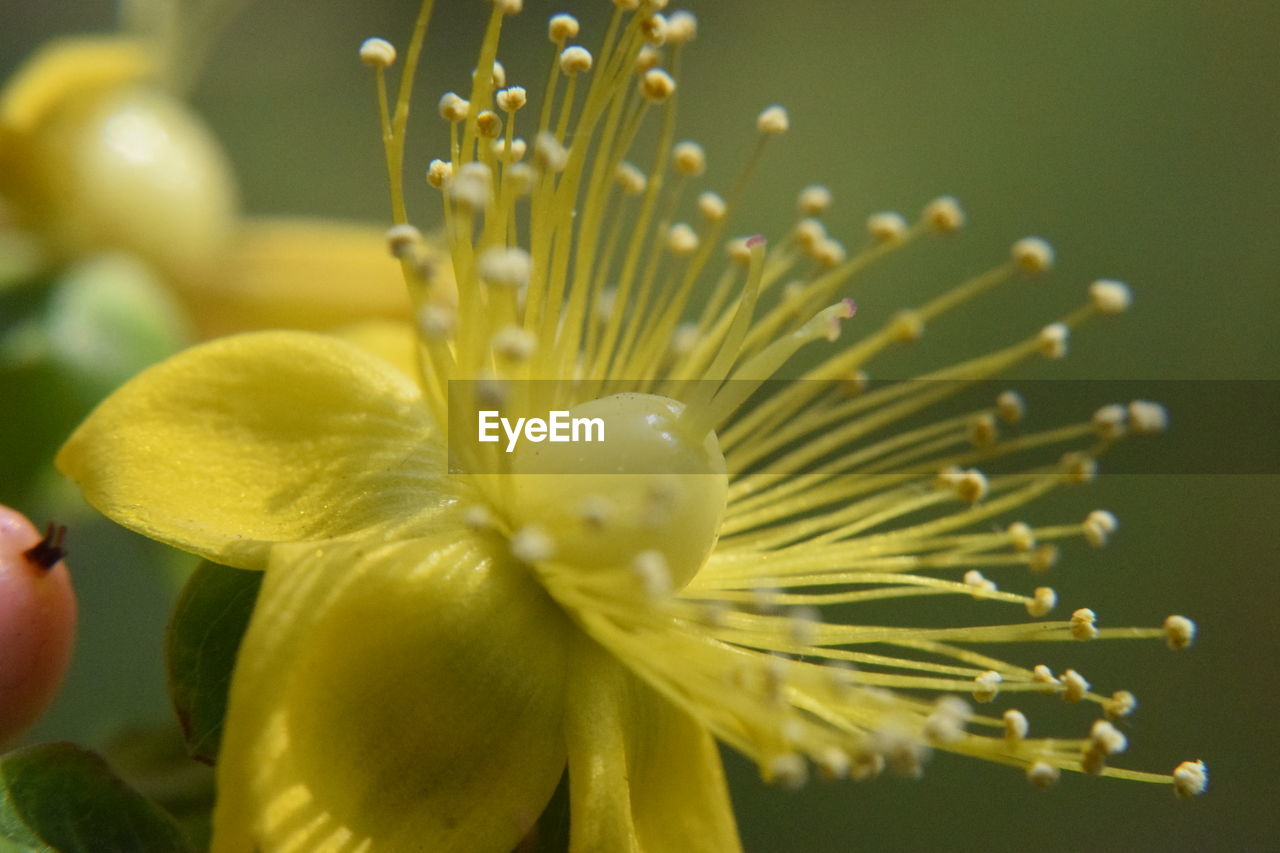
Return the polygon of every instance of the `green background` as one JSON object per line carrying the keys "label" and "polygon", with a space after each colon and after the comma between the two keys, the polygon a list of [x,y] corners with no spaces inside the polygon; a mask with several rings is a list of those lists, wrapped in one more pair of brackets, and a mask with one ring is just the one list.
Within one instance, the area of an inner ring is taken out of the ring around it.
{"label": "green background", "polygon": [[[1011,240],[1032,232],[1050,238],[1060,253],[1054,276],[1005,290],[931,329],[922,342],[871,366],[876,376],[905,376],[1013,340],[1075,306],[1086,283],[1101,275],[1130,281],[1137,297],[1131,314],[1079,332],[1067,361],[1027,367],[1028,378],[1205,379],[1280,379],[1280,345],[1273,327],[1280,301],[1280,3],[1077,0],[1069,2],[779,2],[710,0],[694,5],[702,27],[682,80],[682,133],[708,147],[710,186],[725,187],[751,144],[754,114],[774,101],[789,107],[793,130],[772,148],[732,229],[780,236],[792,220],[796,189],[821,180],[837,195],[829,230],[855,247],[866,215],[882,208],[913,212],[939,192],[959,196],[971,218],[963,234],[911,250],[854,287],[864,327],[1002,258]],[[1264,849],[1280,844],[1272,775],[1280,758],[1275,721],[1280,482],[1272,475],[1114,475],[1036,508],[1033,518],[1075,520],[1099,505],[1115,511],[1124,527],[1106,551],[1070,547],[1051,579],[1066,607],[1091,605],[1108,624],[1154,624],[1173,611],[1198,620],[1202,638],[1189,653],[1173,655],[1157,643],[1073,646],[1063,652],[1100,688],[1130,687],[1141,699],[1123,766],[1167,771],[1183,758],[1204,758],[1213,775],[1208,796],[1178,803],[1167,789],[1072,776],[1048,794],[1035,791],[1015,771],[937,755],[923,780],[811,785],[797,794],[764,787],[744,761],[729,759],[744,839],[751,850],[964,849]],[[379,34],[403,43],[414,8],[409,3],[261,0],[220,41],[193,98],[232,153],[248,211],[384,219],[385,193],[370,80],[353,55],[363,37]],[[99,740],[123,718],[164,715],[160,639],[169,591],[146,545],[97,525],[74,531],[73,562],[85,609],[77,662],[66,693],[36,736]],[[441,0],[412,134],[411,176],[443,147],[434,99],[466,83],[484,7],[475,0]],[[53,34],[109,25],[110,3],[7,1],[0,41],[0,72],[8,73],[34,43]],[[582,12],[585,45],[598,38],[603,0],[553,6],[530,0],[502,54],[512,79],[538,92],[550,49],[544,19],[563,5]],[[1207,411],[1174,410],[1174,428],[1211,448],[1239,441]],[[1248,414],[1259,457],[1274,458],[1278,412],[1260,403]],[[1024,705],[1034,725],[1061,712],[1048,701]],[[418,220],[429,223],[436,209],[424,188],[414,196]],[[1077,732],[1088,717],[1063,716]]]}

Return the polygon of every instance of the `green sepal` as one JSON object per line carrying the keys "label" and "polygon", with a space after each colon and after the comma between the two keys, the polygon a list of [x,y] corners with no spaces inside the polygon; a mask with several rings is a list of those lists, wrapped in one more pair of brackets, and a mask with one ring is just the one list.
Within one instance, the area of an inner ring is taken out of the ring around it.
{"label": "green sepal", "polygon": [[218,754],[235,660],[262,583],[262,572],[236,569],[204,560],[185,584],[168,627],[166,643],[169,690],[191,757],[212,765]]}
{"label": "green sepal", "polygon": [[11,752],[0,759],[0,850],[76,853],[133,853],[140,851],[184,853],[193,849],[174,819],[121,780],[100,756],[70,743],[51,743]]}

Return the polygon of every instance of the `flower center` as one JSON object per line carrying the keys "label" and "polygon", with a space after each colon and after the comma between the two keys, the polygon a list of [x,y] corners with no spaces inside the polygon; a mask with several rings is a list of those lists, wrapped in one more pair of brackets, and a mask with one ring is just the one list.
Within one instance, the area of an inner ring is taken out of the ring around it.
{"label": "flower center", "polygon": [[683,403],[653,394],[621,393],[579,404],[568,410],[572,418],[597,418],[604,423],[603,440],[554,443],[522,443],[512,456],[510,519],[517,530],[535,525],[550,536],[555,562],[581,568],[632,567],[669,576],[662,579],[678,590],[692,578],[713,548],[724,515],[728,480],[724,458],[715,432],[692,429]]}

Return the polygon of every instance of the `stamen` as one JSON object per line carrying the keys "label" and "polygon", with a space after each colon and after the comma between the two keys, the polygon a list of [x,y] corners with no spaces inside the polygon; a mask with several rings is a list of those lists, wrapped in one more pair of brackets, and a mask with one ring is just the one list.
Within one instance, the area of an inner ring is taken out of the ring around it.
{"label": "stamen", "polygon": [[1171,615],[1164,621],[1164,630],[1166,643],[1171,650],[1181,650],[1189,647],[1194,640],[1196,632],[1196,626],[1193,621],[1182,616],[1176,615]]}
{"label": "stamen", "polygon": [[1208,777],[1207,769],[1203,761],[1197,760],[1195,761],[1185,761],[1179,764],[1173,772],[1174,788],[1175,794],[1180,798],[1188,798],[1202,794],[1207,789]]}

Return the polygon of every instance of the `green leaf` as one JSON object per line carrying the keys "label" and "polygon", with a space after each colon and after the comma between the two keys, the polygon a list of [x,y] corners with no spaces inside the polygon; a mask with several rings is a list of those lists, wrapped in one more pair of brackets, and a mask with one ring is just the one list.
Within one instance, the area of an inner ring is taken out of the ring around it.
{"label": "green leaf", "polygon": [[34,851],[64,853],[135,853],[140,850],[161,853],[191,851],[190,844],[172,818],[117,777],[102,758],[71,743],[42,744],[6,754],[0,762],[0,850]]}
{"label": "green leaf", "polygon": [[183,589],[168,628],[167,653],[169,690],[192,757],[210,764],[214,763],[219,749],[232,672],[243,634],[247,628],[262,580],[262,572],[236,569],[205,561],[200,564]]}

